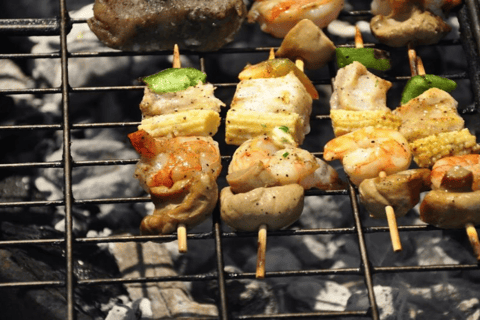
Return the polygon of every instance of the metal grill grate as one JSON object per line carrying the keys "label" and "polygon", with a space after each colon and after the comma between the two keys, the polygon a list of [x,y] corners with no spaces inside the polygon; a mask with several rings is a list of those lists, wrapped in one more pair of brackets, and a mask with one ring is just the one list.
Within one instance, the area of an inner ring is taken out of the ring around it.
{"label": "metal grill grate", "polygon": [[[65,208],[66,218],[65,238],[59,239],[21,240],[0,241],[0,248],[35,244],[64,246],[65,252],[66,278],[62,281],[48,281],[0,283],[0,291],[15,287],[33,288],[44,287],[60,287],[66,290],[69,320],[75,319],[74,298],[74,287],[79,286],[91,286],[131,282],[198,281],[217,281],[219,289],[219,319],[314,319],[350,317],[356,316],[379,320],[379,313],[373,288],[373,275],[384,273],[479,270],[477,264],[386,267],[375,266],[371,262],[365,241],[365,235],[371,233],[388,232],[388,227],[366,227],[362,224],[355,188],[351,186],[347,190],[338,192],[306,191],[306,196],[339,195],[348,195],[350,199],[354,223],[351,227],[338,228],[286,230],[268,232],[270,236],[277,236],[281,237],[332,234],[351,234],[357,237],[361,260],[360,266],[355,268],[326,269],[267,272],[265,277],[293,277],[358,275],[364,279],[370,307],[366,310],[338,312],[319,312],[267,315],[247,315],[232,317],[229,311],[227,280],[256,278],[254,273],[225,273],[222,246],[222,240],[246,237],[256,237],[257,233],[235,233],[222,231],[218,207],[214,212],[211,232],[188,234],[188,240],[200,240],[211,239],[215,240],[216,256],[216,272],[204,274],[132,279],[112,278],[81,280],[75,279],[73,269],[75,248],[86,244],[110,242],[142,242],[152,240],[176,240],[175,235],[155,236],[116,236],[92,238],[74,238],[72,228],[72,209],[76,206],[92,204],[133,203],[150,201],[146,197],[95,199],[74,199],[72,191],[72,168],[86,166],[133,165],[138,160],[76,161],[71,158],[71,130],[84,130],[92,128],[118,128],[131,127],[133,131],[140,122],[102,123],[72,123],[70,116],[70,94],[75,93],[134,90],[142,90],[142,86],[85,87],[79,88],[71,87],[68,78],[68,59],[83,57],[114,57],[134,54],[116,51],[71,53],[67,50],[66,37],[75,23],[86,23],[86,20],[73,20],[69,18],[65,0],[60,0],[60,17],[51,19],[10,19],[0,20],[0,34],[20,36],[59,36],[61,44],[60,52],[45,54],[13,53],[9,54],[0,54],[0,59],[21,59],[60,58],[62,71],[62,83],[60,87],[17,90],[0,89],[0,94],[62,94],[63,118],[61,124],[41,124],[2,126],[0,132],[26,130],[24,131],[54,130],[63,132],[63,157],[62,161],[0,164],[0,170],[18,169],[61,168],[64,172],[64,196],[62,200],[51,201],[1,202],[0,208],[53,206]],[[480,25],[478,19],[479,5],[477,0],[467,0],[457,14],[461,29],[461,41],[442,41],[439,46],[449,45],[462,46],[470,63],[470,68],[462,73],[447,75],[453,79],[469,79],[474,96],[475,108],[471,113],[476,113],[480,105]],[[269,48],[247,48],[245,49],[222,49],[218,53],[226,55],[234,53],[249,54],[256,52],[268,52]],[[432,226],[399,226],[399,232],[438,230]],[[329,67],[330,77],[323,79],[312,79],[315,85],[329,84],[336,71],[332,63]],[[198,57],[202,70],[205,70],[205,62],[216,57],[207,53],[189,53]],[[318,116],[311,125],[329,125],[328,116]],[[354,18],[368,17],[370,12],[358,11],[343,14]],[[213,83],[218,87],[234,87],[237,83]],[[390,81],[404,81],[406,77],[398,76]],[[228,162],[229,156],[223,154],[223,161]],[[321,150],[311,150],[317,155],[321,155]],[[165,55],[170,52],[158,52]]]}

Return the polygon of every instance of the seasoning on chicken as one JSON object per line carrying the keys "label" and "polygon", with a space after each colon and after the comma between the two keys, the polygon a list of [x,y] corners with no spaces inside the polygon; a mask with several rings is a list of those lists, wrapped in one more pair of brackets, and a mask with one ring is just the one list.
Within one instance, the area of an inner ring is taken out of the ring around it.
{"label": "seasoning on chicken", "polygon": [[372,127],[365,127],[333,139],[325,144],[323,157],[326,161],[341,160],[345,172],[349,177],[353,184],[358,185],[365,179],[376,178],[382,170],[388,175],[408,169],[411,162],[411,152],[407,140],[398,131],[389,129],[380,129]]}
{"label": "seasoning on chicken", "polygon": [[215,0],[211,1],[189,0],[153,0],[119,1],[96,0],[93,9],[94,16],[88,20],[89,27],[105,45],[112,48],[127,51],[145,51],[168,50],[176,44],[182,49],[201,51],[214,51],[232,41],[242,24],[247,14],[247,10],[243,0]]}
{"label": "seasoning on chicken", "polygon": [[269,134],[274,127],[286,126],[294,137],[297,143],[301,144],[305,136],[310,130],[309,120],[312,108],[312,99],[318,99],[318,93],[308,77],[288,59],[270,59],[255,65],[246,67],[239,75],[240,82],[238,85],[226,118],[226,143],[239,145],[245,141],[260,134]]}
{"label": "seasoning on chicken", "polygon": [[275,37],[282,38],[301,20],[306,19],[312,20],[319,28],[324,28],[331,22],[337,18],[344,5],[344,0],[256,0],[248,13],[247,19],[249,23],[258,22],[263,31],[270,34]]}
{"label": "seasoning on chicken", "polygon": [[434,226],[447,229],[461,228],[465,228],[476,257],[480,262],[480,244],[476,230],[474,226],[480,224],[480,190],[473,190],[472,185],[474,180],[474,176],[478,176],[478,172],[474,173],[461,166],[453,166],[444,175],[441,182],[440,189],[433,190],[427,193],[420,206],[420,219],[425,222]]}
{"label": "seasoning on chicken", "polygon": [[380,42],[393,47],[400,47],[405,46],[409,43],[415,45],[428,45],[436,43],[452,30],[447,23],[443,21],[442,17],[436,15],[429,11],[427,7],[420,1],[413,0],[405,1],[387,0],[389,1],[382,1],[385,7],[378,6],[376,1],[372,4],[375,8],[374,12],[379,12],[371,20],[370,25],[372,33]]}
{"label": "seasoning on chicken", "polygon": [[366,67],[357,61],[353,61],[352,63],[338,70],[337,76],[335,77],[333,85],[333,91],[330,101],[331,108],[330,115],[335,136],[340,136],[366,126],[371,126],[384,129],[397,129],[402,121],[386,106],[386,99],[387,91],[391,88],[392,83],[377,76],[368,71]]}
{"label": "seasoning on chicken", "polygon": [[359,188],[360,199],[372,218],[386,218],[385,208],[389,206],[393,207],[396,217],[402,217],[420,201],[420,193],[430,189],[430,169],[409,169],[411,170],[402,171],[383,177],[378,177],[364,180],[360,183]]}
{"label": "seasoning on chicken", "polygon": [[300,59],[303,61],[306,69],[318,69],[324,66],[333,59],[335,52],[335,45],[323,32],[319,27],[314,24],[311,20],[303,19],[294,26],[288,33],[283,40],[280,47],[276,52],[276,56],[282,58],[288,58],[293,61]]}
{"label": "seasoning on chicken", "polygon": [[445,132],[457,131],[464,128],[464,120],[458,113],[457,109],[458,103],[449,93],[437,88],[432,88],[401,106],[398,107],[392,112],[402,119],[402,123],[399,130],[410,143],[418,139],[424,138],[430,135]]}

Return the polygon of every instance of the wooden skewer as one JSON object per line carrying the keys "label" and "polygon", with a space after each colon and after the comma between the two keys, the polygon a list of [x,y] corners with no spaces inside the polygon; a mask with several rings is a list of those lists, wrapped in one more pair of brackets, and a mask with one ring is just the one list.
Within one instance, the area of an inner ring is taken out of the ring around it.
{"label": "wooden skewer", "polygon": [[[180,223],[177,227],[177,229],[178,249],[180,253],[186,253],[187,251],[187,232],[186,225],[182,223]],[[173,56],[173,60],[172,67],[175,68],[181,68],[181,64],[180,57],[179,48],[177,44],[174,45]]]}
{"label": "wooden skewer", "polygon": [[257,257],[256,274],[256,278],[261,279],[265,278],[266,249],[267,235],[267,226],[266,224],[262,224],[259,228],[258,235],[258,241],[257,245],[258,245]]}
{"label": "wooden skewer", "polygon": [[362,35],[360,30],[357,25],[356,27],[355,25],[355,48],[364,48],[364,44]]}
{"label": "wooden skewer", "polygon": [[[394,210],[392,206],[386,206],[385,210],[390,233],[391,240],[394,252],[402,251],[402,247],[398,231],[398,227]],[[355,48],[363,48],[364,46],[363,38],[359,29],[358,26],[355,26]],[[379,174],[379,177],[382,178],[386,177],[386,172],[382,170]]]}
{"label": "wooden skewer", "polygon": [[[386,206],[385,209],[387,220],[387,221],[389,228],[392,245],[394,252],[402,251],[402,247],[400,238],[395,214],[394,210],[392,206]],[[386,173],[382,170],[379,174],[379,177],[382,178],[386,177]]]}
{"label": "wooden skewer", "polygon": [[418,75],[417,64],[417,55],[415,50],[412,44],[409,43],[408,46],[408,52],[409,62],[411,74],[412,77]]}
{"label": "wooden skewer", "polygon": [[477,260],[478,261],[480,261],[480,243],[477,231],[475,227],[472,223],[467,223],[465,227],[466,227],[466,231],[470,242]]}
{"label": "wooden skewer", "polygon": [[416,58],[416,62],[417,74],[422,76],[423,75],[427,74],[426,73],[423,63],[423,62],[420,56],[417,56]]}

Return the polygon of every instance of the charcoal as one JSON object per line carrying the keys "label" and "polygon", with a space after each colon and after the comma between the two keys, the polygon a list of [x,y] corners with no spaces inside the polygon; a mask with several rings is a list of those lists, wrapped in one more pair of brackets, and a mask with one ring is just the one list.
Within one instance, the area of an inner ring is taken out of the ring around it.
{"label": "charcoal", "polygon": [[[45,245],[29,245],[20,247],[10,247],[0,250],[0,282],[65,281],[66,273],[65,250],[63,246],[57,244]],[[7,315],[4,319],[28,319],[47,320],[66,319],[66,312],[67,308],[65,288],[54,286],[47,286],[39,288],[35,287],[30,288],[18,287],[0,290],[0,299],[4,305],[9,305],[6,311],[2,310],[2,316]],[[118,296],[127,294],[121,285],[95,286],[86,286],[77,285],[74,289],[75,308],[78,312],[77,319],[104,319],[106,315],[105,305],[111,304]],[[110,278],[119,273],[111,256],[94,245],[81,245],[74,251],[74,278],[83,280],[87,279]],[[26,239],[30,240],[41,239],[61,239],[64,235],[56,231],[51,227],[21,226],[7,222],[3,222],[0,227],[1,236],[2,240]],[[27,304],[28,308],[24,308]]]}
{"label": "charcoal", "polygon": [[[45,195],[35,187],[31,176],[9,173],[12,174],[0,178],[0,198],[2,202],[42,201],[46,199]],[[10,207],[0,208],[0,214],[3,221],[7,221],[24,224],[50,224],[54,215],[54,207],[46,206],[35,206],[33,207]]]}

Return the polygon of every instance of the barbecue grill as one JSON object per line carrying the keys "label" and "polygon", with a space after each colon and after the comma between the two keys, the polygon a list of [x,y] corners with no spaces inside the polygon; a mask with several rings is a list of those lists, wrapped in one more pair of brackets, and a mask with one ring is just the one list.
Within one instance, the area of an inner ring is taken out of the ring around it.
{"label": "barbecue grill", "polygon": [[[14,288],[40,288],[57,287],[65,289],[67,300],[67,314],[69,320],[76,319],[74,289],[79,286],[92,286],[138,282],[217,282],[219,319],[316,319],[356,317],[375,320],[380,319],[374,289],[375,275],[420,272],[427,276],[436,271],[455,272],[480,269],[477,264],[422,265],[400,266],[378,266],[372,263],[366,240],[368,234],[389,232],[386,226],[365,226],[361,218],[361,206],[357,200],[357,190],[351,185],[344,191],[327,191],[312,190],[306,191],[306,196],[336,195],[349,197],[352,211],[344,213],[353,215],[353,225],[344,228],[292,229],[268,232],[269,237],[300,237],[310,235],[351,234],[357,241],[361,259],[359,267],[350,268],[273,271],[265,273],[267,278],[278,278],[355,275],[363,278],[370,307],[363,310],[339,311],[325,311],[268,315],[232,315],[229,304],[228,280],[255,279],[255,273],[240,273],[226,272],[224,262],[222,243],[228,240],[243,238],[257,238],[257,233],[224,231],[219,216],[219,207],[214,211],[211,230],[207,232],[192,232],[187,235],[188,241],[214,240],[216,252],[215,261],[216,271],[211,273],[135,279],[112,278],[78,279],[74,276],[74,253],[82,245],[111,242],[126,242],[169,241],[177,239],[175,235],[144,236],[117,236],[78,238],[74,236],[72,224],[72,212],[75,207],[89,205],[149,202],[149,197],[75,199],[72,192],[72,171],[74,167],[95,166],[134,165],[138,159],[127,159],[76,161],[71,156],[71,134],[73,130],[80,131],[90,129],[113,128],[130,128],[133,133],[140,122],[73,123],[71,118],[70,95],[79,94],[143,90],[143,86],[118,86],[72,87],[69,82],[69,59],[132,56],[136,53],[114,51],[96,52],[69,52],[65,39],[74,24],[85,24],[86,20],[69,18],[65,0],[59,0],[60,12],[58,17],[30,19],[0,19],[0,34],[7,36],[52,36],[60,38],[61,47],[58,52],[45,54],[19,53],[1,53],[0,58],[21,61],[37,59],[60,59],[62,82],[60,87],[23,89],[0,89],[0,94],[6,95],[29,94],[61,94],[63,118],[60,124],[35,123],[22,125],[0,126],[0,134],[19,131],[24,132],[57,131],[62,133],[63,143],[63,160],[47,162],[5,163],[0,164],[0,170],[28,170],[44,168],[58,168],[64,171],[64,199],[53,201],[36,201],[0,202],[0,208],[65,207],[65,231],[63,239],[49,239],[31,240],[25,239],[0,241],[0,248],[34,245],[54,245],[64,247],[65,253],[66,278],[62,281],[13,282],[0,283],[0,290],[10,290]],[[475,116],[480,106],[480,24],[479,20],[480,4],[478,0],[465,0],[463,5],[456,12],[460,26],[460,39],[442,41],[434,46],[461,46],[470,66],[461,72],[450,73],[442,76],[467,82],[471,87],[474,107],[462,112]],[[213,53],[181,52],[197,59],[201,69],[205,71],[208,65],[220,55],[249,55],[256,53],[268,54],[270,47],[240,48],[231,47]],[[367,11],[347,11],[339,17],[351,20],[370,20],[371,14]],[[316,86],[329,85],[336,72],[335,64],[328,65],[328,76],[311,79]],[[428,232],[439,229],[424,225],[400,225],[398,231],[402,234],[414,231]],[[329,115],[315,115],[311,126],[331,126]],[[227,167],[231,154],[231,149],[222,150],[222,160]],[[218,88],[234,88],[237,83],[225,82],[214,82]],[[399,74],[387,80],[394,82],[406,81],[408,76]],[[319,157],[323,150],[309,150]],[[147,54],[168,55],[172,52],[157,52]],[[393,49],[399,52],[406,55],[406,49]],[[372,43],[365,43],[365,46],[379,46]],[[339,45],[353,46],[353,42]]]}

